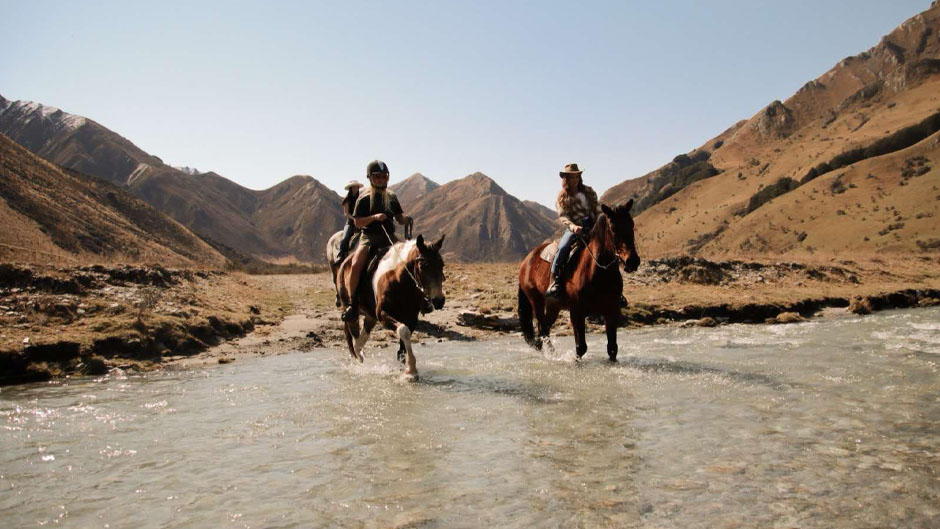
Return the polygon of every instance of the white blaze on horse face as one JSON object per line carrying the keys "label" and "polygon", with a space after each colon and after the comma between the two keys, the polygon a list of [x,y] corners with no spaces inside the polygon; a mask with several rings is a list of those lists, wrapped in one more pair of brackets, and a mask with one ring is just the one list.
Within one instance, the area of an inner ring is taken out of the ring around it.
{"label": "white blaze on horse face", "polygon": [[417,243],[413,240],[402,243],[397,243],[386,253],[377,266],[376,271],[372,279],[373,292],[376,297],[376,302],[378,305],[378,287],[380,278],[387,274],[396,270],[408,257],[408,256]]}

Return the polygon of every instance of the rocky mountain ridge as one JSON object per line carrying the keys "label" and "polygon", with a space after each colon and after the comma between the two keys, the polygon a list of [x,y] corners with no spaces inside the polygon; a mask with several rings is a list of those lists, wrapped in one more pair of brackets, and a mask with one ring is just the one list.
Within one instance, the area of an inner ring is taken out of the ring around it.
{"label": "rocky mountain ridge", "polygon": [[749,119],[737,123],[693,151],[675,156],[672,162],[640,178],[625,181],[605,191],[601,199],[611,204],[635,198],[638,240],[647,255],[660,256],[694,253],[719,258],[827,254],[921,253],[940,246],[940,199],[937,168],[940,155],[940,8],[936,2],[927,10],[909,19],[867,51],[845,59],[783,101],[773,101]]}

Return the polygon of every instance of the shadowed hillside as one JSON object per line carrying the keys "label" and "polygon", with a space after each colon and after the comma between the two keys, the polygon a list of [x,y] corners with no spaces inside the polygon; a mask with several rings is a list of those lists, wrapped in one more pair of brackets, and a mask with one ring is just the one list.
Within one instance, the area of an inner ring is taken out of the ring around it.
{"label": "shadowed hillside", "polygon": [[751,118],[738,123],[691,152],[676,156],[673,161],[643,177],[615,185],[601,197],[608,204],[636,198],[638,242],[649,257],[691,252],[714,257],[776,255],[904,253],[934,251],[940,246],[940,91],[940,3],[934,2],[930,9],[907,20],[868,51],[845,59],[824,74],[809,82],[786,101],[774,101]]}
{"label": "shadowed hillside", "polygon": [[0,134],[0,210],[0,219],[4,226],[0,239],[0,253],[6,261],[32,262],[87,261],[110,262],[142,262],[178,266],[223,267],[226,259],[187,229],[123,190],[107,182],[70,170],[64,170],[41,159],[5,136]]}

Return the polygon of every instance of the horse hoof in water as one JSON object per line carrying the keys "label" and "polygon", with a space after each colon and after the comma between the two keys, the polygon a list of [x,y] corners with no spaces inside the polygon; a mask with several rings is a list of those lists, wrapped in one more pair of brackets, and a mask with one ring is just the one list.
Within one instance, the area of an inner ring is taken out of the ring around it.
{"label": "horse hoof in water", "polygon": [[409,382],[417,382],[419,379],[418,373],[402,373],[401,377],[404,381]]}

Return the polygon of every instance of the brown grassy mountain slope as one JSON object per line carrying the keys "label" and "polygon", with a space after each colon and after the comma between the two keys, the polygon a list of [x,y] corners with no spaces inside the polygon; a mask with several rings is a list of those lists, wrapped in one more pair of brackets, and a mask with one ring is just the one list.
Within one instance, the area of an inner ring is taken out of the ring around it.
{"label": "brown grassy mountain slope", "polygon": [[549,222],[541,215],[532,211],[520,201],[507,193],[491,179],[482,173],[475,173],[465,177],[442,185],[426,195],[407,213],[415,218],[415,234],[422,233],[427,237],[435,238],[440,234],[447,234],[444,250],[451,258],[464,261],[502,261],[519,259],[533,247],[547,238],[555,231],[555,225]]}
{"label": "brown grassy mountain slope", "polygon": [[252,220],[270,240],[276,240],[288,254],[304,261],[320,262],[325,259],[325,248],[327,240],[336,231],[342,229],[344,219],[340,205],[341,197],[311,176],[296,175],[266,190],[255,192],[258,197],[257,207],[251,215]]}
{"label": "brown grassy mountain slope", "polygon": [[[320,184],[310,186],[295,186],[283,183],[268,190],[256,191],[245,188],[213,172],[201,173],[180,170],[164,164],[160,158],[146,153],[118,134],[89,119],[36,103],[19,101],[13,102],[0,97],[0,133],[8,134],[12,139],[53,163],[99,177],[126,188],[221,248],[231,248],[241,253],[269,258],[294,257],[304,260],[321,260],[327,237],[343,223],[337,195]],[[298,197],[286,197],[281,194],[286,189],[298,191]],[[276,203],[288,209],[280,210]]]}
{"label": "brown grassy mountain slope", "polygon": [[439,187],[439,184],[429,179],[420,173],[415,173],[409,177],[389,187],[398,197],[401,204],[406,212],[424,196],[431,191]]}
{"label": "brown grassy mountain slope", "polygon": [[0,217],[4,222],[4,228],[0,234],[0,254],[3,260],[25,262],[73,261],[82,262],[143,262],[179,266],[223,267],[226,259],[187,229],[142,201],[110,183],[52,165],[0,133]]}
{"label": "brown grassy mountain slope", "polygon": [[940,4],[934,3],[930,9],[906,21],[867,52],[845,59],[817,79],[809,82],[784,102],[775,101],[748,120],[741,121],[692,152],[677,156],[672,162],[643,177],[614,186],[601,197],[608,204],[636,197],[638,243],[644,256],[652,257],[690,252],[717,257],[824,254],[850,256],[883,252],[918,253],[940,244],[940,132]]}

